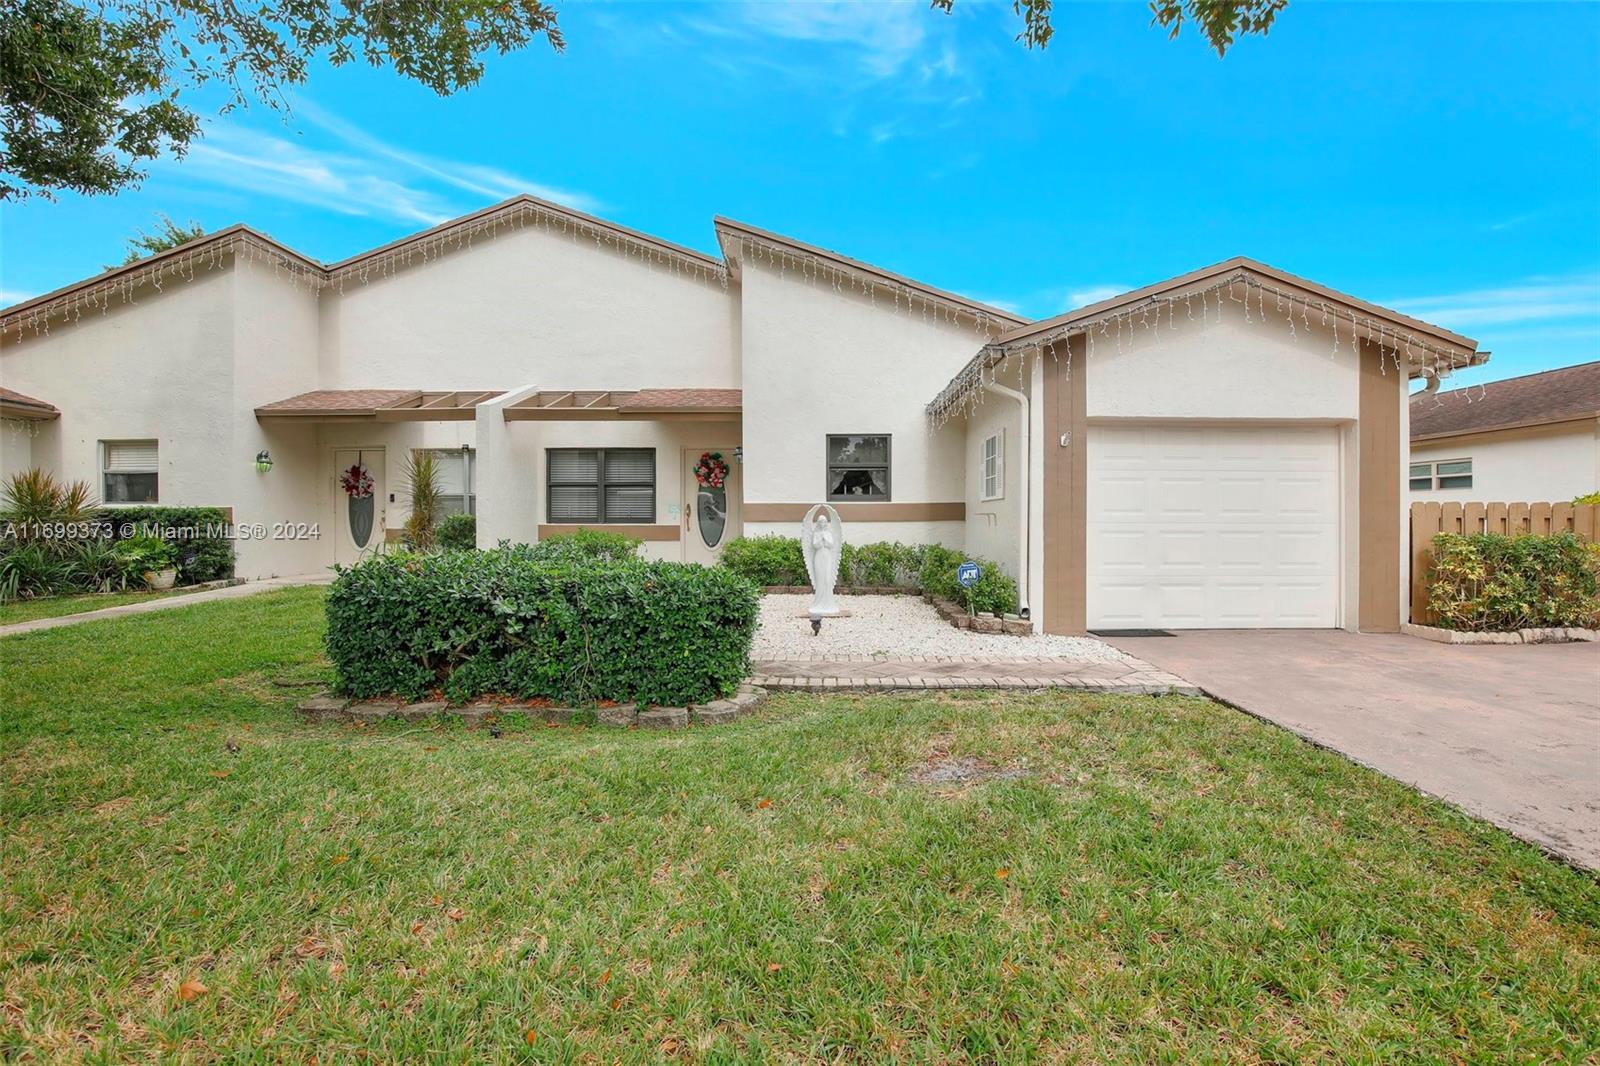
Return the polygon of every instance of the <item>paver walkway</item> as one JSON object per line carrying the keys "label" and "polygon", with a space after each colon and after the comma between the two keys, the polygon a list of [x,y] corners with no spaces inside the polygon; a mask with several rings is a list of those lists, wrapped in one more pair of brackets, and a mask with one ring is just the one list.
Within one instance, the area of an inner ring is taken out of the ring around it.
{"label": "paver walkway", "polygon": [[331,583],[333,576],[331,572],[264,579],[196,592],[170,596],[138,603],[126,604],[69,615],[37,619],[0,626],[0,638],[104,619],[191,606],[199,603],[240,598],[281,588]]}
{"label": "paver walkway", "polygon": [[1496,824],[1579,865],[1600,870],[1600,644],[1526,645],[1444,645],[1406,636],[1355,634],[1339,631],[1194,631],[1167,638],[1112,638],[1111,644],[1186,676],[1211,695],[1285,727]]}
{"label": "paver walkway", "polygon": [[855,656],[821,659],[771,660],[754,662],[752,683],[773,690],[833,691],[877,691],[969,688],[1030,689],[1070,688],[1113,693],[1154,695],[1175,694],[1200,695],[1200,690],[1179,677],[1132,657],[1121,661],[1080,661],[1038,657],[998,658],[963,656]]}

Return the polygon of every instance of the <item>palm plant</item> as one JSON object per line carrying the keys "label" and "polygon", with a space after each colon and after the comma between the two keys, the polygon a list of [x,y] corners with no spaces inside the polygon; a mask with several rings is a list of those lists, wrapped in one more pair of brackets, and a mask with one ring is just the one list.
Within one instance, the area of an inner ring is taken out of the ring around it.
{"label": "palm plant", "polygon": [[415,449],[410,453],[405,472],[412,511],[404,526],[406,538],[414,549],[425,552],[435,547],[440,495],[437,462],[431,450]]}
{"label": "palm plant", "polygon": [[22,543],[47,539],[59,544],[67,539],[59,533],[50,535],[49,527],[82,523],[90,519],[98,505],[88,484],[81,480],[68,483],[58,482],[53,475],[36,468],[13,474],[0,491],[4,518],[11,523],[13,536]]}

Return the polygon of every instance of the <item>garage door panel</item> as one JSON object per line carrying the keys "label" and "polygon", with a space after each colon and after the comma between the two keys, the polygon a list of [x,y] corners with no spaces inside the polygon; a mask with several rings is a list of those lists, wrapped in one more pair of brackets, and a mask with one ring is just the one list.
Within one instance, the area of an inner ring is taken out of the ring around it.
{"label": "garage door panel", "polygon": [[1331,627],[1337,623],[1339,580],[1339,456],[1337,431],[1330,427],[1144,427],[1093,427],[1089,437],[1087,599],[1089,624],[1096,628]]}

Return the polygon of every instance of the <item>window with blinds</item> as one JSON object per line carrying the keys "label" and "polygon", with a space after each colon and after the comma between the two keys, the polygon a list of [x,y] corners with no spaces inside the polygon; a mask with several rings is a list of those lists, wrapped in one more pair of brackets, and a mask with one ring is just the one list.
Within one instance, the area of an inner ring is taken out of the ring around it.
{"label": "window with blinds", "polygon": [[102,463],[103,500],[107,503],[158,503],[158,449],[156,440],[137,441],[101,441]]}
{"label": "window with blinds", "polygon": [[547,454],[547,520],[551,523],[654,523],[656,514],[655,487],[656,459],[654,449],[549,449]]}
{"label": "window with blinds", "polygon": [[436,472],[436,482],[439,492],[439,512],[442,516],[457,513],[475,514],[475,465],[475,449],[462,447],[455,449],[432,449],[431,453],[435,460]]}

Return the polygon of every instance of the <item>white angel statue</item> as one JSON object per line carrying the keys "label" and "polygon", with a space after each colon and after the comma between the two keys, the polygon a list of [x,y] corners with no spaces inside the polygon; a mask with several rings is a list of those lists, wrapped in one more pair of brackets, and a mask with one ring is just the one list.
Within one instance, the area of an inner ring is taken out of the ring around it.
{"label": "white angel statue", "polygon": [[820,631],[820,619],[827,617],[836,617],[842,614],[834,595],[843,543],[842,523],[835,509],[824,503],[813,506],[802,520],[801,545],[807,571],[813,590],[813,598],[808,614],[812,621],[814,632]]}

